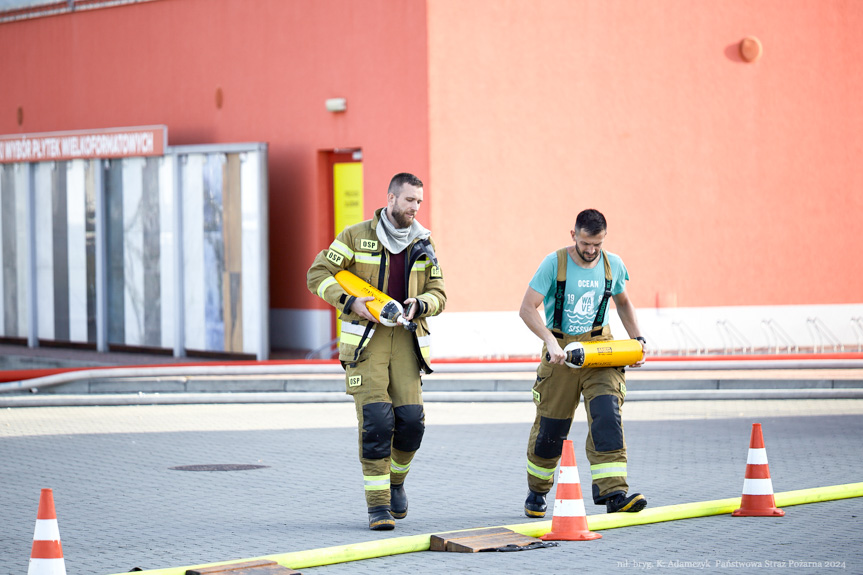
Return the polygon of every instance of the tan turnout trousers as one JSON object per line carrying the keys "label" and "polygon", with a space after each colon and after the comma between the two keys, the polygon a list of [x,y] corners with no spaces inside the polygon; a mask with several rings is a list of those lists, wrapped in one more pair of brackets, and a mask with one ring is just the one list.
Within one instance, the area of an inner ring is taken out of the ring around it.
{"label": "tan turnout trousers", "polygon": [[424,430],[424,413],[422,403],[420,371],[414,348],[413,335],[402,327],[388,327],[376,323],[374,335],[356,364],[346,364],[346,392],[354,398],[359,430],[359,455],[364,477],[365,495],[368,507],[390,504],[390,485],[402,485],[410,468],[411,461],[420,445]]}
{"label": "tan turnout trousers", "polygon": [[[562,452],[563,441],[567,438],[575,411],[583,394],[587,416],[588,432],[585,447],[591,470],[594,503],[603,504],[608,496],[629,490],[626,478],[626,449],[620,412],[625,396],[625,376],[623,368],[588,368],[576,369],[551,363],[545,359],[547,348],[543,345],[541,363],[538,367],[536,381],[533,389],[536,417],[531,431],[527,453],[528,484],[531,490],[540,493],[547,493],[553,485],[554,473]],[[559,341],[562,347],[573,341],[612,340],[609,326],[605,326],[601,336],[591,338],[589,333],[573,336],[565,335]]]}

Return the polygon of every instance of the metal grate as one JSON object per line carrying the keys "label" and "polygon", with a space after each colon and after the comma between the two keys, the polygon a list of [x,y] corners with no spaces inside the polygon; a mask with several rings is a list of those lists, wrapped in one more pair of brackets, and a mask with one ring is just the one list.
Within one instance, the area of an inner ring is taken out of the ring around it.
{"label": "metal grate", "polygon": [[203,465],[191,465],[172,467],[168,469],[183,471],[236,471],[268,468],[269,466],[249,464],[205,464]]}

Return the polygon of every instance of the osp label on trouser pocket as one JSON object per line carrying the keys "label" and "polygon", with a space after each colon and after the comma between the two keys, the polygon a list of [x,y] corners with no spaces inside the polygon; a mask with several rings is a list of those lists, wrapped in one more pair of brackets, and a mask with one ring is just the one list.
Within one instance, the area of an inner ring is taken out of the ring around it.
{"label": "osp label on trouser pocket", "polygon": [[362,376],[360,375],[357,375],[353,376],[349,376],[348,381],[349,388],[350,387],[356,387],[361,385],[362,383]]}

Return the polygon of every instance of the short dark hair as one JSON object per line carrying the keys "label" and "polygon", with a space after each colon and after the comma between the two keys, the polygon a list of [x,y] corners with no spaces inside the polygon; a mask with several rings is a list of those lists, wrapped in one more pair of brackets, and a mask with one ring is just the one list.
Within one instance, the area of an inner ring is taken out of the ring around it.
{"label": "short dark hair", "polygon": [[594,236],[607,230],[607,225],[605,217],[598,210],[592,209],[586,209],[579,213],[576,219],[575,225],[575,229],[583,231],[592,236]]}
{"label": "short dark hair", "polygon": [[404,184],[408,184],[415,187],[423,187],[423,183],[419,178],[412,174],[408,173],[399,173],[391,178],[387,194],[391,193],[398,197]]}

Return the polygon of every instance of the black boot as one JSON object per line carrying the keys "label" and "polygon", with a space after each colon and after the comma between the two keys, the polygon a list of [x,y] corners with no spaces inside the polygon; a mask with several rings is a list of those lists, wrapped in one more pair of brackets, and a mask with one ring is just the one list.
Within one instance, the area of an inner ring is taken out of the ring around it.
{"label": "black boot", "polygon": [[606,499],[607,513],[626,512],[638,512],[645,508],[647,504],[647,500],[642,494],[638,493],[628,496],[624,493],[618,493]]}
{"label": "black boot", "polygon": [[544,517],[547,509],[546,498],[547,493],[539,493],[529,490],[529,493],[525,502],[524,510],[526,517],[536,518],[540,518]]}
{"label": "black boot", "polygon": [[393,530],[395,526],[395,522],[390,515],[390,505],[381,505],[368,508],[369,518],[369,528],[372,530]]}
{"label": "black boot", "polygon": [[394,519],[402,519],[406,517],[408,510],[408,502],[404,486],[404,484],[395,485],[391,485],[390,489],[391,493],[390,513]]}

